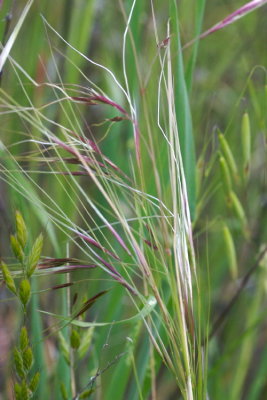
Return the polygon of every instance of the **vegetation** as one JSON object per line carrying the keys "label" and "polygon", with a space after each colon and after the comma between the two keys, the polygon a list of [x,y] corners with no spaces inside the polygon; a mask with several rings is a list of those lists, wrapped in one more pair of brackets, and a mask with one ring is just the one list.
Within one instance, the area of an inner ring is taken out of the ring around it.
{"label": "vegetation", "polygon": [[266,102],[266,51],[263,36],[267,1],[235,2],[234,6],[224,1],[154,1],[120,0],[116,2],[77,0],[58,2],[0,1],[2,51],[0,57],[1,86],[0,91],[1,135],[0,184],[3,195],[1,199],[1,326],[0,330],[1,366],[0,394],[7,399],[171,399],[261,400],[265,398],[267,365],[265,308],[266,304]]}

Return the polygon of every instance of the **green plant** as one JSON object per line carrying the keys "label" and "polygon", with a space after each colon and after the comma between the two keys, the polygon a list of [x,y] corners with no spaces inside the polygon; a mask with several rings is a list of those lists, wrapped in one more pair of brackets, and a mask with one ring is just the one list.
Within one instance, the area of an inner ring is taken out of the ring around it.
{"label": "green plant", "polygon": [[16,400],[26,400],[32,398],[37,388],[39,380],[39,371],[32,373],[33,363],[34,363],[32,347],[29,340],[28,330],[26,326],[27,310],[27,306],[30,300],[31,294],[31,288],[30,279],[36,268],[41,255],[43,240],[42,234],[37,238],[28,254],[25,254],[28,236],[27,229],[23,218],[20,212],[16,210],[16,234],[10,237],[11,246],[15,257],[19,263],[18,272],[18,276],[15,281],[8,266],[3,262],[1,262],[1,268],[4,281],[7,287],[17,298],[23,310],[23,325],[20,330],[19,341],[19,345],[14,348],[13,355],[13,363],[16,375],[16,381],[14,385],[14,392]]}
{"label": "green plant", "polygon": [[[22,21],[37,6],[30,1],[4,48],[0,66],[4,67],[0,94],[1,116],[6,123],[5,132],[12,132],[1,143],[1,180],[8,188],[11,201],[19,204],[30,224],[29,237],[41,226],[47,237],[46,252],[56,258],[45,257],[39,260],[42,237],[36,240],[30,253],[24,254],[23,223],[11,239],[13,251],[20,265],[21,283],[15,286],[13,272],[4,265],[2,272],[7,287],[19,297],[25,310],[31,294],[33,337],[39,337],[39,352],[52,347],[54,356],[42,363],[38,398],[44,399],[46,383],[50,379],[56,398],[71,399],[89,398],[144,399],[148,398],[219,399],[239,399],[249,386],[249,399],[258,398],[264,389],[265,353],[257,377],[247,380],[263,339],[264,267],[264,240],[266,233],[260,222],[266,218],[265,208],[258,205],[263,195],[263,180],[259,171],[266,165],[263,141],[266,125],[264,84],[253,78],[254,70],[245,83],[243,76],[255,60],[243,50],[244,57],[236,57],[237,39],[235,20],[267,2],[254,0],[234,11],[225,19],[218,18],[217,5],[207,8],[207,20],[222,21],[201,34],[206,1],[201,0],[184,7],[183,3],[170,0],[168,6],[138,1],[119,1],[123,22],[109,31],[110,35],[103,34],[119,17],[108,2],[105,15],[94,1],[67,2],[56,10],[49,1],[41,19],[36,20],[35,32],[41,32],[42,23],[47,36],[47,48],[40,44],[33,34],[33,52],[42,54],[35,74],[33,55],[27,65],[10,57],[11,48],[20,40]],[[214,87],[218,88],[218,104],[209,96]],[[59,15],[63,16],[63,31],[55,23]],[[252,26],[257,27],[256,13],[249,16]],[[203,121],[207,108],[212,108],[207,123]],[[242,36],[249,37],[244,18]],[[215,47],[222,50],[215,56],[221,60],[213,61]],[[20,348],[16,358],[19,367],[22,352]],[[244,96],[248,100],[244,111],[241,100]],[[230,24],[228,33],[219,31]],[[19,49],[13,48],[19,60]],[[223,44],[228,36],[229,46]],[[88,21],[93,22],[87,32]]]}

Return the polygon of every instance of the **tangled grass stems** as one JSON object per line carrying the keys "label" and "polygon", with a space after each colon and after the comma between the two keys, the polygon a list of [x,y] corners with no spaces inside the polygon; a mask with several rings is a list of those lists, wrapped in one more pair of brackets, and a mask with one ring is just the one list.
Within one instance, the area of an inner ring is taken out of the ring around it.
{"label": "tangled grass stems", "polygon": [[[75,244],[89,257],[90,261],[99,266],[133,293],[145,305],[144,295],[140,291],[141,287],[127,271],[127,262],[122,262],[126,255],[140,271],[147,295],[152,293],[158,304],[157,318],[168,336],[168,346],[164,341],[158,325],[148,316],[150,323],[143,319],[153,345],[164,362],[175,376],[183,397],[190,400],[194,398],[195,376],[195,351],[196,341],[193,330],[192,271],[195,278],[194,252],[192,242],[191,224],[175,114],[170,47],[161,63],[161,77],[159,83],[159,92],[165,93],[167,108],[169,110],[167,127],[163,127],[159,122],[163,100],[159,100],[157,113],[158,125],[165,138],[169,164],[172,199],[171,207],[163,202],[164,187],[158,186],[160,190],[159,197],[152,196],[145,191],[145,181],[141,178],[141,189],[135,181],[135,187],[124,181],[124,176],[118,177],[112,171],[106,157],[100,151],[96,152],[96,144],[88,142],[78,119],[71,119],[64,104],[70,105],[72,110],[73,100],[83,101],[83,95],[69,95],[66,87],[48,83],[56,97],[46,105],[36,108],[29,99],[19,78],[30,107],[22,107],[1,90],[2,104],[6,106],[2,115],[10,113],[17,115],[28,126],[27,141],[34,145],[34,157],[29,153],[26,158],[13,156],[4,146],[1,151],[11,157],[16,170],[8,168],[3,160],[1,167],[3,179],[24,197],[32,202],[36,207],[39,203],[45,208],[48,218],[59,227],[72,240],[72,233],[76,234]],[[40,185],[31,172],[31,166],[28,171],[21,164],[26,162],[37,163],[41,160],[43,165],[47,165],[49,174],[61,188],[80,216],[86,228],[76,225],[67,215],[59,204]],[[105,201],[106,205],[102,211],[83,187],[68,164],[68,159],[62,153],[68,153],[77,161],[77,165],[94,185]],[[118,81],[112,72],[104,66],[99,66],[105,71],[109,73],[129,103],[134,136],[137,128],[136,113],[130,97],[125,65],[126,90]],[[127,115],[121,106],[103,94],[99,95],[94,91],[89,94],[88,103],[103,102]],[[58,105],[64,114],[66,126],[48,117],[49,111]],[[169,250],[162,249],[162,240],[155,229],[156,224],[164,227],[165,242],[168,242]],[[163,293],[157,270],[165,273],[169,288],[167,293]],[[99,255],[97,249],[103,252],[108,259],[115,259],[120,266],[123,276],[107,261]],[[142,177],[143,173],[136,136],[137,168],[134,173]],[[144,217],[146,218],[153,241],[143,239],[139,232],[145,232]],[[124,201],[129,202],[130,215],[124,214],[121,206],[122,192]],[[111,237],[106,236],[98,221],[111,233]],[[23,71],[13,63],[17,76]],[[125,252],[124,256],[117,248],[116,241]],[[54,153],[54,163],[49,162],[50,153]],[[166,302],[166,298],[173,305],[169,311]],[[128,220],[134,220],[137,228],[131,226]],[[77,237],[83,240],[83,247],[77,243]],[[134,297],[130,296],[138,310],[138,303]],[[38,133],[38,138],[31,136],[30,131]],[[155,217],[157,207],[160,211],[160,218]],[[119,223],[120,233],[112,226]],[[151,153],[156,168],[156,154]],[[65,171],[67,175],[59,176],[61,170]],[[150,262],[155,262],[157,266],[155,270]],[[90,225],[85,216],[90,216]],[[30,185],[25,189],[24,181]],[[111,223],[106,215],[112,216]],[[45,24],[56,33],[46,21]],[[54,166],[56,162],[59,166],[59,170]],[[161,90],[161,81],[165,84]],[[171,353],[166,349],[170,345]],[[32,193],[27,193],[30,186]],[[63,289],[64,284],[57,286]],[[154,220],[150,219],[151,212]],[[146,209],[152,211],[147,214]],[[133,198],[134,208],[131,204]],[[58,136],[53,132],[58,131]],[[102,244],[102,238],[106,243]],[[61,94],[58,98],[57,92]]]}

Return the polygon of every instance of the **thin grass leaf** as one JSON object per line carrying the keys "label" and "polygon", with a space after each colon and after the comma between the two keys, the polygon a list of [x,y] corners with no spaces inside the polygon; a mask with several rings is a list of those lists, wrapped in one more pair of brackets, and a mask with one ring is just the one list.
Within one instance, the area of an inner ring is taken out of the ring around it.
{"label": "thin grass leaf", "polygon": [[87,310],[91,308],[99,297],[101,297],[109,291],[107,290],[100,292],[85,302],[82,307],[79,311],[74,317],[74,319],[78,318],[80,315],[84,314]]}
{"label": "thin grass leaf", "polygon": [[2,71],[2,70],[13,46],[16,39],[19,33],[23,23],[33,3],[33,0],[29,0],[26,5],[20,16],[19,20],[16,24],[14,29],[2,51],[0,55],[0,75]]}
{"label": "thin grass leaf", "polygon": [[195,152],[195,148],[193,134],[192,120],[190,107],[185,79],[184,67],[183,62],[183,57],[180,39],[179,20],[178,8],[176,2],[173,0],[170,3],[171,29],[171,34],[173,34],[171,41],[172,45],[175,49],[174,53],[178,53],[174,66],[176,80],[174,84],[175,89],[175,102],[176,116],[178,124],[179,137],[184,170],[187,188],[191,216],[192,220],[194,219],[195,207],[195,195],[196,191],[195,182],[196,179],[195,174],[196,167]]}
{"label": "thin grass leaf", "polygon": [[56,290],[68,287],[71,287],[74,283],[72,282],[67,283],[61,284],[51,287],[50,290]]}
{"label": "thin grass leaf", "polygon": [[[66,14],[68,13],[70,17],[69,32],[68,36],[64,36],[68,41],[78,48],[81,53],[85,54],[92,39],[92,34],[94,27],[97,8],[97,2],[93,0],[89,2],[85,1],[81,3],[80,0],[75,0],[71,2],[72,4],[72,8],[66,5],[65,10],[70,9]],[[79,70],[76,68],[72,68],[72,63],[78,67],[82,66],[84,64],[84,60],[76,53],[67,48],[66,51],[65,72],[62,78],[65,82],[72,82],[76,84],[80,80]],[[72,61],[70,63],[68,59]]]}
{"label": "thin grass leaf", "polygon": [[108,322],[87,322],[64,317],[64,316],[41,310],[38,311],[44,314],[49,315],[63,321],[65,321],[69,324],[83,328],[100,327],[101,327],[120,324],[131,323],[136,322],[145,318],[153,311],[157,303],[156,299],[152,296],[150,296],[141,310],[133,316],[126,319]]}
{"label": "thin grass leaf", "polygon": [[96,268],[99,266],[97,265],[92,264],[90,265],[68,265],[68,266],[64,268],[60,268],[52,271],[52,273],[59,274],[63,274],[77,271],[79,270]]}
{"label": "thin grass leaf", "polygon": [[77,262],[78,264],[78,261],[72,258],[50,258],[46,259],[42,259],[40,263],[38,264],[38,268],[42,269],[43,268],[49,268],[58,267],[68,263],[73,263],[73,264]]}
{"label": "thin grass leaf", "polygon": [[[196,39],[194,46],[193,51],[186,69],[186,79],[187,89],[189,93],[190,93],[192,86],[192,81],[197,59],[199,43]],[[205,8],[206,4],[206,0],[197,0],[195,18],[195,34],[197,38],[201,32],[203,21]]]}

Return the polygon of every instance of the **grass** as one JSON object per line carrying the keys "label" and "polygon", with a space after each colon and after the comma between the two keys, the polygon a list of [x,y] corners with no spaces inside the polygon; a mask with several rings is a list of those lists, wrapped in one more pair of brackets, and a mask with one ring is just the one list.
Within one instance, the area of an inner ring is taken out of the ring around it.
{"label": "grass", "polygon": [[[0,60],[2,70],[0,96],[2,128],[1,147],[1,184],[6,194],[2,201],[2,218],[9,222],[3,234],[2,257],[8,267],[2,267],[2,304],[13,319],[3,318],[4,331],[13,332],[5,346],[6,359],[1,360],[3,381],[0,391],[4,397],[18,399],[52,397],[66,399],[162,399],[264,399],[266,360],[265,344],[266,216],[265,194],[266,180],[266,60],[261,33],[264,27],[265,0],[227,7],[222,1],[213,4],[203,1],[178,4],[170,0],[167,7],[156,2],[118,1],[118,9],[107,3],[103,8],[95,1],[64,2],[55,9],[53,2],[29,2],[23,12],[23,5],[9,2],[0,5],[3,17],[12,10],[13,15],[7,35],[5,18],[0,31],[4,46]],[[41,230],[44,240],[43,253],[35,256],[34,272],[30,274],[36,240]],[[29,344],[23,346],[20,331],[23,324],[29,337]],[[25,354],[31,350],[35,361],[30,365]],[[39,384],[34,386],[31,379],[39,374]],[[8,243],[11,232],[14,236],[12,250]],[[242,19],[235,20],[237,8]]]}

